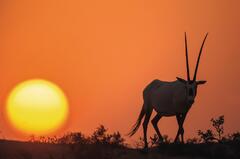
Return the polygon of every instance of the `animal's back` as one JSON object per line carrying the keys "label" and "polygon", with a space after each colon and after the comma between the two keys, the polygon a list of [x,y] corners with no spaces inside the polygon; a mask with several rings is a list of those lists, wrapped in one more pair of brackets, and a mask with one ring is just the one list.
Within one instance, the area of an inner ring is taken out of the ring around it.
{"label": "animal's back", "polygon": [[143,92],[143,97],[145,101],[149,101],[151,95],[154,90],[155,90],[164,84],[164,82],[157,79],[154,80],[146,86]]}
{"label": "animal's back", "polygon": [[181,113],[185,112],[188,108],[186,107],[188,107],[186,103],[186,89],[182,83],[178,81],[169,82],[157,80],[154,80],[144,89],[145,97],[148,101],[148,102],[157,112],[163,114],[161,115],[169,116],[174,115],[177,113]]}

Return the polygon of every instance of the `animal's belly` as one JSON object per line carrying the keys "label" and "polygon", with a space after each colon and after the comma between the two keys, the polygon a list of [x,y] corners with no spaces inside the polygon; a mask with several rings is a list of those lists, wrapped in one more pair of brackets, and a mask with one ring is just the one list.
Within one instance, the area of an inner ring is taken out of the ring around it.
{"label": "animal's belly", "polygon": [[174,112],[170,112],[158,111],[155,109],[153,109],[157,111],[156,112],[162,116],[174,116],[178,113]]}
{"label": "animal's belly", "polygon": [[164,116],[172,116],[178,114],[185,113],[188,109],[186,105],[176,105],[172,103],[168,103],[170,104],[162,105],[153,105],[154,110],[158,113],[163,115]]}

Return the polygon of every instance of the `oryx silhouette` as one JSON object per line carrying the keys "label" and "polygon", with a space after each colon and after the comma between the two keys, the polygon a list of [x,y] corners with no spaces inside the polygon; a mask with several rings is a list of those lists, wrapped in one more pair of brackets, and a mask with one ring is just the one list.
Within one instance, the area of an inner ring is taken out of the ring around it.
{"label": "oryx silhouette", "polygon": [[162,81],[157,79],[152,81],[149,85],[147,85],[143,92],[143,96],[144,102],[139,116],[136,122],[131,130],[129,134],[131,136],[135,134],[139,127],[144,116],[145,116],[143,123],[144,145],[145,143],[144,149],[148,149],[147,135],[147,131],[148,125],[153,109],[157,112],[156,116],[151,120],[153,126],[159,138],[159,142],[163,142],[163,138],[161,134],[157,125],[159,120],[164,116],[176,116],[177,122],[179,127],[174,142],[179,141],[179,135],[181,135],[181,142],[184,143],[184,131],[183,124],[186,116],[193,103],[195,98],[197,94],[197,86],[203,84],[207,82],[202,80],[198,81],[196,79],[197,73],[200,59],[203,47],[208,34],[207,33],[202,43],[198,57],[196,66],[194,76],[192,80],[190,78],[190,73],[188,59],[188,55],[187,38],[185,33],[185,50],[187,74],[187,80],[177,77],[177,81],[170,82]]}

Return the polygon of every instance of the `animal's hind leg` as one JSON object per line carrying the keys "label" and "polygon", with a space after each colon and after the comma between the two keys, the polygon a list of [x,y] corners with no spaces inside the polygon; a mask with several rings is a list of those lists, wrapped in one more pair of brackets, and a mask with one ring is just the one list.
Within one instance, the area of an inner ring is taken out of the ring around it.
{"label": "animal's hind leg", "polygon": [[162,116],[160,114],[156,114],[156,115],[151,121],[154,128],[158,136],[159,140],[159,142],[163,142],[163,138],[160,132],[158,127],[158,123]]}
{"label": "animal's hind leg", "polygon": [[178,128],[179,126],[178,131],[177,133],[174,141],[175,143],[179,141],[180,129],[180,125],[181,121],[179,120],[181,120],[180,115],[176,115],[177,123],[178,121]]}
{"label": "animal's hind leg", "polygon": [[144,118],[143,127],[144,139],[145,147],[143,148],[147,149],[148,148],[147,135],[147,130],[149,121],[151,116],[152,110],[153,109],[150,109],[146,111],[145,120]]}

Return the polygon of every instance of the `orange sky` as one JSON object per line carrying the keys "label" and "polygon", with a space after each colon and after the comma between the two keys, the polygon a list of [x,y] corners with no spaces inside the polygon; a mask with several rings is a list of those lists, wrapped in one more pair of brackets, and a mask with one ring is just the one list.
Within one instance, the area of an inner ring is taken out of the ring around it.
{"label": "orange sky", "polygon": [[[138,0],[124,0],[118,1],[106,0],[98,1],[90,0],[86,1],[72,0],[45,0],[39,1],[25,0],[21,1],[15,0],[0,0],[0,7],[0,106],[1,111],[0,122],[1,135],[7,138],[22,138],[10,128],[6,121],[4,109],[7,95],[12,88],[18,83],[25,80],[35,78],[42,78],[57,83],[67,94],[70,104],[70,117],[65,129],[58,134],[68,131],[81,131],[86,134],[91,133],[99,124],[103,124],[111,131],[119,130],[125,135],[137,118],[142,105],[142,89],[155,78],[172,81],[178,76],[186,78],[186,74],[184,50],[184,32],[188,32],[190,66],[193,73],[199,49],[205,33],[209,31],[209,36],[206,42],[199,68],[198,79],[207,80],[207,84],[199,88],[196,101],[189,113],[185,124],[186,136],[196,136],[197,129],[206,129],[210,127],[209,120],[224,113],[226,121],[225,127],[228,132],[239,130],[240,94],[240,70],[240,48],[239,44],[240,38],[240,15],[239,8],[240,2],[236,0],[222,2],[215,0],[188,1],[184,0],[180,1]],[[163,134],[167,134],[173,138],[176,132],[177,126],[175,118],[164,118],[158,123]],[[141,129],[136,136],[143,134]],[[149,130],[153,132],[152,125]]]}

